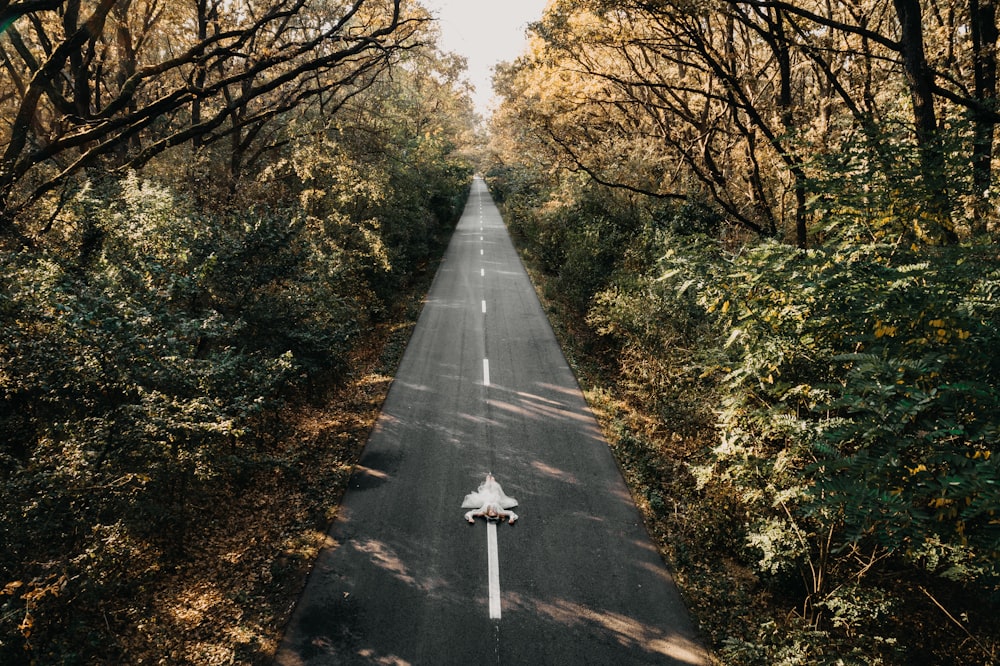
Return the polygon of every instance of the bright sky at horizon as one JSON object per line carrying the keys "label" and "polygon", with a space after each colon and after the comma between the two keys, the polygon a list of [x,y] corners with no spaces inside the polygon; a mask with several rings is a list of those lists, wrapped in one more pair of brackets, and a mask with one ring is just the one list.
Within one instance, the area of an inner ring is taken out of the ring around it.
{"label": "bright sky at horizon", "polygon": [[512,60],[521,55],[526,46],[525,30],[528,24],[540,19],[547,0],[422,0],[424,4],[439,21],[442,50],[456,53],[468,59],[468,78],[475,88],[473,98],[478,112],[484,116],[488,115],[492,97],[492,69],[498,63]]}

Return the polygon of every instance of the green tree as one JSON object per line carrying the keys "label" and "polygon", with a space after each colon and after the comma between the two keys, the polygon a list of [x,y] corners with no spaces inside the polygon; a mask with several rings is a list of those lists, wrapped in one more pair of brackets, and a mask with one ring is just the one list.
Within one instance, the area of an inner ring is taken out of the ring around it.
{"label": "green tree", "polygon": [[[252,86],[284,69],[258,69],[249,83],[238,66],[216,98],[198,98],[204,129],[190,149],[158,152],[139,170],[120,171],[118,159],[89,164],[56,199],[42,197],[31,210],[45,218],[22,215],[12,222],[31,241],[0,243],[0,507],[0,660],[4,663],[130,663],[135,659],[118,628],[148,614],[149,597],[163,571],[197,556],[198,508],[221,503],[260,474],[293,467],[282,446],[289,408],[322,397],[326,388],[344,380],[374,324],[388,317],[401,289],[432,262],[463,207],[472,171],[463,157],[475,123],[460,60],[435,51],[425,14],[415,5],[395,17],[399,4],[355,3],[343,47],[366,45],[349,59],[264,95],[239,99],[242,82]],[[137,144],[118,142],[127,158],[197,124],[180,108],[145,126]],[[306,34],[293,27],[304,14],[286,13],[288,32],[271,30],[268,40]],[[264,32],[246,42],[246,53],[266,54]],[[380,43],[367,29],[394,24],[400,29]],[[212,6],[203,3],[199,10],[214,38]],[[219,69],[203,73],[205,87],[227,75]],[[265,12],[257,19],[262,30],[275,18]],[[243,114],[213,126],[219,113]],[[228,168],[239,151],[240,178]],[[169,623],[149,622],[150,631],[165,631]]]}

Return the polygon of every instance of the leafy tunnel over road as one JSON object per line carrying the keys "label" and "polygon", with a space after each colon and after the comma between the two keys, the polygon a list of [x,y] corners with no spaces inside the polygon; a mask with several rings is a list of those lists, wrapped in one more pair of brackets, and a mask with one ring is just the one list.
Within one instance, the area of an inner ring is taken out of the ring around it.
{"label": "leafy tunnel over road", "polygon": [[[706,657],[662,559],[650,541],[613,458],[565,360],[484,183],[478,179],[437,276],[394,382],[331,532],[332,547],[321,553],[277,656],[277,664],[376,663],[706,663]],[[490,470],[518,500],[520,522],[498,530],[502,620],[490,621],[487,607],[485,533],[462,522],[461,499]],[[483,359],[489,359],[490,380],[483,377]]]}

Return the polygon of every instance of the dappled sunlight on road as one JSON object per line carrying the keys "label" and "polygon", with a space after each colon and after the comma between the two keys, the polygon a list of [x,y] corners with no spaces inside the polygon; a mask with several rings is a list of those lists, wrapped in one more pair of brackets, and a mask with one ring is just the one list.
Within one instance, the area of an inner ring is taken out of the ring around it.
{"label": "dappled sunlight on road", "polygon": [[351,544],[352,548],[366,555],[371,563],[388,573],[398,580],[424,592],[428,593],[445,588],[448,584],[441,578],[423,578],[419,580],[411,571],[400,557],[389,544],[373,539],[362,539]]}
{"label": "dappled sunlight on road", "polygon": [[[500,410],[510,412],[519,416],[543,419],[556,418],[565,419],[570,421],[589,422],[592,417],[587,413],[579,413],[561,403],[535,395],[522,392],[512,392],[507,400],[492,398],[488,401],[489,405]],[[504,387],[494,387],[490,388],[502,390]]]}
{"label": "dappled sunlight on road", "polygon": [[404,388],[409,391],[422,392],[430,392],[434,391],[433,387],[426,385],[419,384],[409,383],[402,381],[398,381],[397,383],[400,388]]}
{"label": "dappled sunlight on road", "polygon": [[539,619],[554,622],[568,629],[582,629],[590,632],[597,631],[610,636],[623,647],[669,658],[678,664],[703,665],[708,663],[704,653],[698,645],[682,635],[666,633],[657,628],[642,623],[624,614],[598,610],[582,604],[562,599],[548,601],[511,594],[506,601],[512,612],[525,612],[535,614]]}
{"label": "dappled sunlight on road", "polygon": [[504,416],[517,419],[539,421],[550,423],[562,423],[563,427],[571,428],[591,438],[601,439],[598,425],[578,392],[574,393],[548,384],[536,384],[537,391],[530,392],[508,388],[501,384],[493,383],[490,387],[487,403],[493,410],[493,415],[498,419]]}
{"label": "dappled sunlight on road", "polygon": [[634,500],[627,488],[624,484],[618,484],[609,488],[609,492],[622,502],[630,505],[634,505]]}
{"label": "dappled sunlight on road", "polygon": [[385,543],[372,539],[362,539],[351,543],[354,549],[367,555],[370,562],[382,569],[387,571],[402,582],[419,587],[420,586],[408,571],[406,567],[397,554]]}
{"label": "dappled sunlight on road", "polygon": [[564,483],[577,484],[580,483],[573,474],[553,467],[539,460],[534,460],[529,464],[533,469],[544,476]]}
{"label": "dappled sunlight on road", "polygon": [[561,386],[548,383],[543,383],[542,382],[535,384],[541,389],[553,393],[558,394],[576,399],[580,397],[580,391],[578,387],[574,386]]}
{"label": "dappled sunlight on road", "polygon": [[362,476],[381,481],[386,481],[389,477],[385,472],[358,464],[355,467],[354,474],[358,476]]}
{"label": "dappled sunlight on road", "polygon": [[594,515],[591,513],[580,511],[574,511],[567,514],[567,518],[575,518],[590,524],[592,526],[606,523],[605,519]]}
{"label": "dappled sunlight on road", "polygon": [[357,652],[358,656],[364,658],[371,664],[389,666],[411,666],[411,662],[396,656],[381,656],[369,649],[364,649]]}

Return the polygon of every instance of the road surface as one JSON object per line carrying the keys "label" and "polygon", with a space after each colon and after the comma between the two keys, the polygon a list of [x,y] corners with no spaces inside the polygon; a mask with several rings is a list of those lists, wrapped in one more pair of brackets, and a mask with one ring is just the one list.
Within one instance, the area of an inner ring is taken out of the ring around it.
{"label": "road surface", "polygon": [[[671,577],[647,534],[611,454],[567,364],[484,182],[477,179],[371,436],[330,533],[331,546],[319,556],[275,660],[279,666],[347,664],[480,665],[493,664],[707,664]],[[488,527],[482,518],[474,526],[463,521],[462,499],[482,482],[489,471],[518,502],[518,523],[496,526],[493,562],[488,552]]]}

